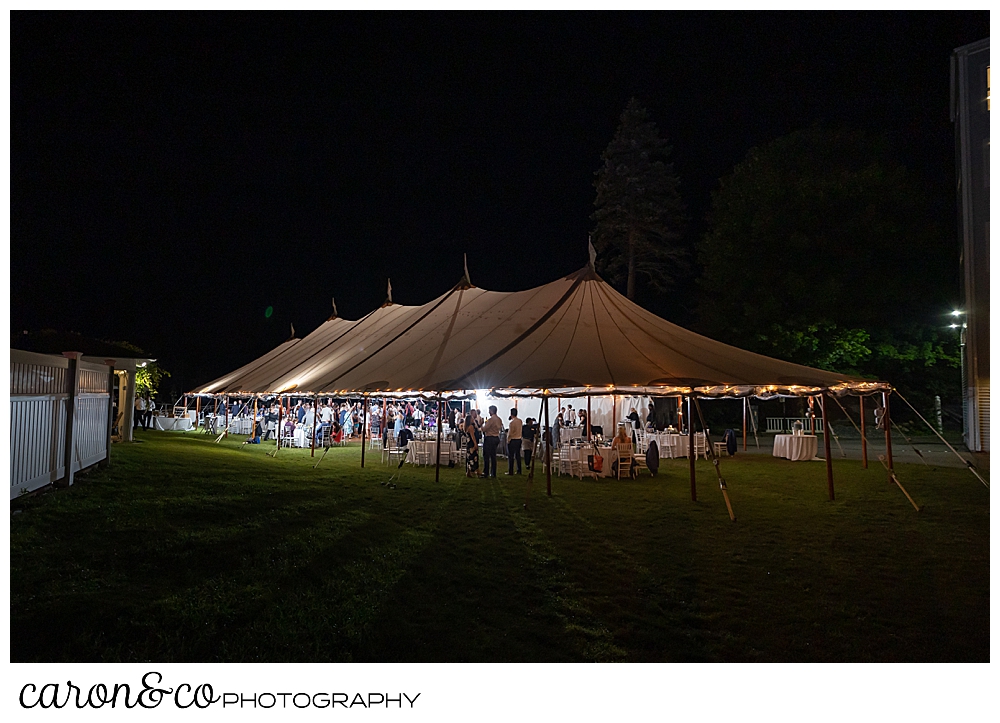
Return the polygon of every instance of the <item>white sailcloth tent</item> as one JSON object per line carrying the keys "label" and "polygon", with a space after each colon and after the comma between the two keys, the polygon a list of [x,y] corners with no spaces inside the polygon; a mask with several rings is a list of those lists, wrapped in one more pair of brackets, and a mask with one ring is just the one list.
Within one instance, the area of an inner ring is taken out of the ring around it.
{"label": "white sailcloth tent", "polygon": [[516,292],[495,292],[474,287],[465,279],[440,297],[418,307],[386,304],[354,323],[334,318],[294,345],[271,352],[267,359],[239,374],[235,372],[193,392],[221,394],[310,394],[469,398],[487,389],[492,397],[563,397],[621,395],[644,397],[665,395],[730,396],[816,395],[822,392],[864,394],[890,389],[888,384],[803,366],[742,350],[701,336],[653,315],[617,292],[589,267],[534,289]]}

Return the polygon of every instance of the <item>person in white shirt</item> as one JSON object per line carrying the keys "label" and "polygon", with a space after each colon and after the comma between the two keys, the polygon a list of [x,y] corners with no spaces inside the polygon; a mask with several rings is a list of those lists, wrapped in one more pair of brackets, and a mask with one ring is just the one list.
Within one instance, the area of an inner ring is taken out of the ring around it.
{"label": "person in white shirt", "polygon": [[508,461],[508,476],[514,474],[515,459],[516,459],[517,473],[519,476],[522,472],[521,448],[522,442],[522,422],[517,415],[518,413],[516,408],[511,408],[509,422],[507,439]]}
{"label": "person in white shirt", "polygon": [[145,419],[145,401],[141,396],[136,395],[133,416],[133,429],[138,429]]}

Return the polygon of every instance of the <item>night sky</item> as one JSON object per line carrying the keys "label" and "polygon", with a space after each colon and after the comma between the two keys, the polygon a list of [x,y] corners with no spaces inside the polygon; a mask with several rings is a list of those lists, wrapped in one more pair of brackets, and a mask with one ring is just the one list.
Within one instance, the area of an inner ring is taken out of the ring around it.
{"label": "night sky", "polygon": [[[989,13],[420,13],[172,14],[11,12],[11,330],[52,328],[141,345],[174,375],[166,388],[189,389],[260,355],[289,337],[289,322],[302,337],[329,316],[331,295],[344,318],[359,318],[384,301],[387,276],[397,303],[422,304],[448,290],[461,276],[464,251],[476,286],[509,291],[545,283],[584,266],[594,198],[593,175],[631,95],[645,105],[669,142],[691,219],[688,245],[702,233],[712,191],[752,147],[816,122],[887,133],[901,161],[930,181],[941,221],[955,229],[954,132],[949,119],[949,57],[954,48],[989,36]],[[672,322],[695,323],[689,283],[652,305]]]}

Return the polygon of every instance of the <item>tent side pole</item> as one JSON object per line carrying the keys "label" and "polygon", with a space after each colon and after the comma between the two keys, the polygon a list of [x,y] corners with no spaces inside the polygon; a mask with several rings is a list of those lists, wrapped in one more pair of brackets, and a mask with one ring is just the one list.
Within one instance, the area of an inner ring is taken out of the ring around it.
{"label": "tent side pole", "polygon": [[862,448],[862,461],[864,470],[868,468],[867,444],[866,435],[865,408],[864,401],[864,396],[859,396],[860,408],[860,429]]}
{"label": "tent side pole", "polygon": [[827,401],[827,392],[821,394],[821,412],[823,416],[824,440],[824,445],[829,499],[832,501],[835,499],[830,441],[831,434],[830,423],[827,410],[828,406]]}
{"label": "tent side pole", "polygon": [[689,469],[691,497],[692,501],[697,502],[696,489],[695,462],[695,434],[691,406],[691,396],[688,397],[688,408],[687,412],[688,416],[689,456]]}
{"label": "tent side pole", "polygon": [[587,409],[586,432],[586,437],[589,442],[591,439],[591,397],[589,394],[587,397]]}
{"label": "tent side pole", "polygon": [[229,413],[230,409],[229,396],[226,394],[224,403],[225,407],[225,426],[224,437],[228,440],[229,422]]}
{"label": "tent side pole", "polygon": [[883,392],[883,398],[884,412],[883,423],[885,427],[886,453],[888,469],[888,481],[892,483],[894,474],[892,452],[891,429],[891,420],[889,406],[889,393]]}
{"label": "tent side pole", "polygon": [[197,430],[199,426],[199,421],[201,416],[200,411],[201,413],[201,397],[200,395],[196,397],[196,418],[194,428]]}
{"label": "tent side pole", "polygon": [[435,476],[435,482],[439,484],[440,478],[440,466],[443,420],[443,412],[442,395],[440,392],[438,398],[437,417],[436,421],[437,431],[436,453]]}
{"label": "tent side pole", "polygon": [[281,443],[282,424],[283,412],[283,400],[279,395],[278,414],[278,418],[276,434],[276,447],[275,456],[280,451]]}
{"label": "tent side pole", "polygon": [[254,396],[253,420],[251,428],[252,432],[260,433],[260,428],[256,425],[258,424],[257,420],[258,404],[257,398],[258,397]]}
{"label": "tent side pole", "polygon": [[365,459],[366,437],[367,426],[368,400],[367,396],[363,396],[362,399],[363,410],[361,444],[361,468],[365,468]]}
{"label": "tent side pole", "polygon": [[743,450],[747,452],[747,418],[748,398],[744,396],[743,403]]}
{"label": "tent side pole", "polygon": [[313,410],[314,412],[313,425],[311,444],[311,457],[314,457],[315,453],[316,436],[317,422],[317,397],[314,393],[314,397]]}
{"label": "tent side pole", "polygon": [[552,457],[551,452],[551,448],[553,436],[551,430],[549,419],[549,407],[548,398],[543,392],[543,400],[546,432],[548,436],[546,439],[546,472],[547,494],[550,498],[552,494],[551,487],[551,481],[552,477],[551,470],[551,463]]}

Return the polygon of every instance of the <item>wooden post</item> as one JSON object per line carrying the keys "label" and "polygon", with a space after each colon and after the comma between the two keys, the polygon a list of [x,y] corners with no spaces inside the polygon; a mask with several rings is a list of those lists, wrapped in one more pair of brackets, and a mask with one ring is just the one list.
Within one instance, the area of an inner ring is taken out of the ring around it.
{"label": "wooden post", "polygon": [[892,452],[891,431],[891,421],[889,405],[889,393],[883,392],[883,396],[884,412],[883,421],[885,432],[886,448],[886,452],[888,471],[888,481],[892,484],[894,475]]}
{"label": "wooden post", "polygon": [[683,404],[682,397],[678,395],[677,399],[677,403],[678,433],[683,434],[683,422],[684,417],[683,410]]}
{"label": "wooden post", "polygon": [[110,464],[111,437],[114,425],[114,393],[117,383],[114,368],[114,359],[106,359],[105,362],[109,369],[108,390],[109,394],[108,409],[107,448],[105,459],[99,465],[106,466]]}
{"label": "wooden post", "polygon": [[544,413],[545,419],[545,426],[548,436],[546,439],[546,470],[547,494],[550,498],[552,494],[551,487],[551,481],[552,477],[551,470],[551,463],[552,457],[551,452],[552,436],[549,418],[549,407],[547,395],[543,392]]}
{"label": "wooden post", "polygon": [[586,432],[586,436],[589,442],[592,436],[591,433],[591,397],[589,394],[587,397],[587,409]]}
{"label": "wooden post", "polygon": [[368,400],[367,396],[362,396],[363,414],[362,424],[361,447],[361,468],[365,468],[365,456],[367,424]]}
{"label": "wooden post", "polygon": [[743,400],[744,404],[743,405],[743,450],[746,451],[747,449],[747,428],[748,406],[748,397],[744,397]]}
{"label": "wooden post", "polygon": [[689,447],[689,469],[691,497],[692,501],[697,502],[696,489],[695,464],[695,433],[692,414],[691,404],[692,404],[690,395],[688,398],[688,425]]}
{"label": "wooden post", "polygon": [[824,445],[829,499],[832,501],[835,499],[833,479],[832,460],[830,445],[830,439],[831,435],[829,418],[827,412],[827,392],[821,394],[821,412],[823,416],[824,436]]}
{"label": "wooden post", "polygon": [[[443,411],[442,396],[439,392],[436,425],[437,423],[436,465],[435,463],[435,482],[438,483],[440,478],[440,466],[441,448],[443,424]],[[516,398],[515,403],[516,406]]]}
{"label": "wooden post", "polygon": [[862,460],[864,469],[868,468],[867,446],[866,433],[866,426],[865,413],[864,396],[859,396],[860,408],[860,425],[862,449]]}

